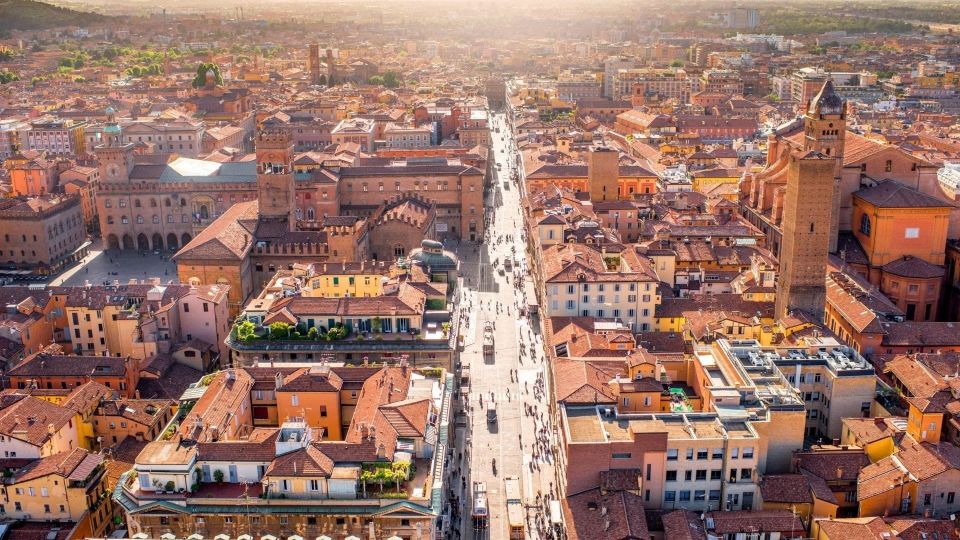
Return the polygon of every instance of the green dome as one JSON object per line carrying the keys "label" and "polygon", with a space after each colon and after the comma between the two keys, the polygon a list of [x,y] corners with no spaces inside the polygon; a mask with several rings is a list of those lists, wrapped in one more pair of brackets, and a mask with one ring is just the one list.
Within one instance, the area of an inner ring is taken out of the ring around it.
{"label": "green dome", "polygon": [[114,123],[110,123],[105,126],[103,132],[110,134],[117,134],[121,133],[121,129],[119,125]]}
{"label": "green dome", "polygon": [[454,270],[458,268],[459,262],[457,258],[453,253],[443,250],[443,246],[441,242],[425,239],[421,243],[421,248],[412,250],[409,258],[413,261],[421,265],[430,267],[433,272],[439,271]]}

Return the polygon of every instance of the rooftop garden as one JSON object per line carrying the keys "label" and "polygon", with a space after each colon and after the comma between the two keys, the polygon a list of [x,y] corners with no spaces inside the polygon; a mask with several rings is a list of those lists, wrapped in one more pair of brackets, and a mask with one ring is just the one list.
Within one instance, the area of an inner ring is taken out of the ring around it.
{"label": "rooftop garden", "polygon": [[381,463],[368,463],[363,465],[360,476],[364,496],[372,495],[382,498],[407,498],[408,494],[405,485],[415,471],[414,463],[407,462]]}
{"label": "rooftop garden", "polygon": [[292,325],[282,322],[276,322],[266,326],[259,326],[248,320],[237,322],[232,331],[234,339],[244,343],[248,342],[265,340],[272,341],[341,341],[352,334],[352,326],[339,323],[329,329],[323,326],[306,328],[302,325]]}

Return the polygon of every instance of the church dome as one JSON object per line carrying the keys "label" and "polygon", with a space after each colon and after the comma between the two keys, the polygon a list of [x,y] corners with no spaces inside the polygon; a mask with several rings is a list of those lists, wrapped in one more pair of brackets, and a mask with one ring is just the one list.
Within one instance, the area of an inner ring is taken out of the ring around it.
{"label": "church dome", "polygon": [[421,247],[416,249],[412,250],[409,256],[410,260],[423,266],[430,267],[433,272],[437,271],[454,270],[458,268],[459,262],[456,256],[451,252],[443,250],[442,243],[434,240],[424,239],[421,243]]}

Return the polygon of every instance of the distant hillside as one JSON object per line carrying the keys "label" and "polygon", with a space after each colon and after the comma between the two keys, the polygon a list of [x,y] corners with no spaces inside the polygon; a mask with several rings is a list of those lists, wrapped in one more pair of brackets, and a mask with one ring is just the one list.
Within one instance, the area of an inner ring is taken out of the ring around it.
{"label": "distant hillside", "polygon": [[46,3],[30,0],[0,0],[0,31],[48,29],[62,26],[77,25],[81,26],[104,21],[104,16],[97,14],[77,11],[54,6]]}

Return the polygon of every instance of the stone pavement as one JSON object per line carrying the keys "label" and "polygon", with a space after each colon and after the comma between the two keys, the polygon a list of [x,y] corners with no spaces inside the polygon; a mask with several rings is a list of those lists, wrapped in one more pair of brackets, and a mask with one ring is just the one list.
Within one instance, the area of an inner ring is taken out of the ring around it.
{"label": "stone pavement", "polygon": [[136,251],[104,250],[100,240],[95,240],[88,255],[81,263],[70,268],[50,281],[49,285],[82,285],[87,281],[94,285],[102,285],[104,281],[126,283],[131,279],[141,280],[159,277],[164,284],[171,280],[177,281],[176,266],[170,259],[169,252],[159,255],[151,253],[141,254]]}

